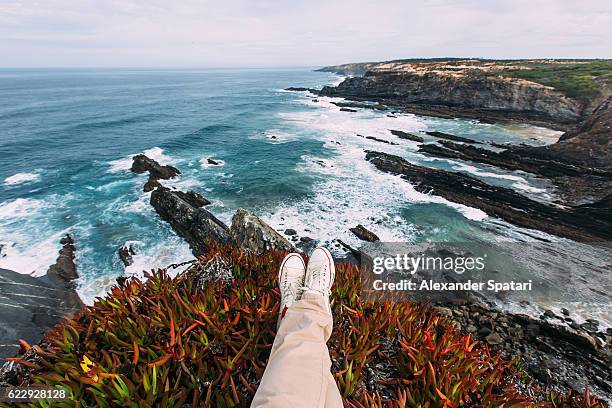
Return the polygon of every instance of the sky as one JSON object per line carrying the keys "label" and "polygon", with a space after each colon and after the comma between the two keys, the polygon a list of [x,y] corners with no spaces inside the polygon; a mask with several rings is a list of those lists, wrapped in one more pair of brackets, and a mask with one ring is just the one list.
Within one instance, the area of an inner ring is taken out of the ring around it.
{"label": "sky", "polygon": [[346,63],[418,57],[553,58],[612,58],[612,0],[460,0],[241,0],[0,0],[0,67],[311,67]]}

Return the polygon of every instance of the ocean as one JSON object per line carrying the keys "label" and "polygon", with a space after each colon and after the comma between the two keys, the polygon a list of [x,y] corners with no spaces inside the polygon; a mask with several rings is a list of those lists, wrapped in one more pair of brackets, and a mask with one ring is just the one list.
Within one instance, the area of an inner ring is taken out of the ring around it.
{"label": "ocean", "polygon": [[[566,242],[536,231],[526,231],[491,217],[479,210],[452,203],[433,195],[416,192],[405,180],[380,172],[363,159],[367,149],[400,155],[417,164],[466,173],[494,184],[510,187],[537,200],[549,202],[555,199],[554,190],[546,181],[524,173],[506,171],[483,165],[427,157],[417,152],[417,144],[391,135],[390,128],[413,133],[433,129],[479,140],[540,145],[555,142],[561,132],[525,125],[492,125],[464,119],[446,119],[362,109],[345,113],[332,103],[334,99],[283,90],[288,87],[319,87],[340,82],[340,76],[304,69],[228,69],[178,70],[146,69],[94,69],[0,70],[0,267],[31,275],[43,275],[58,255],[60,237],[67,233],[73,234],[77,245],[78,291],[87,303],[104,294],[119,275],[137,275],[149,270],[192,259],[189,248],[149,206],[149,194],[141,192],[147,176],[131,173],[131,156],[141,153],[182,170],[179,178],[163,183],[181,189],[198,191],[214,203],[207,208],[227,223],[238,207],[249,208],[282,233],[287,227],[340,251],[333,243],[336,238],[358,247],[360,241],[347,229],[361,223],[387,241],[422,242],[434,241],[527,242],[535,237]],[[136,249],[135,263],[125,269],[117,254],[118,247],[131,243]],[[399,143],[391,146],[361,136],[371,136]],[[598,277],[586,277],[585,293]],[[208,164],[209,157],[220,164]]]}

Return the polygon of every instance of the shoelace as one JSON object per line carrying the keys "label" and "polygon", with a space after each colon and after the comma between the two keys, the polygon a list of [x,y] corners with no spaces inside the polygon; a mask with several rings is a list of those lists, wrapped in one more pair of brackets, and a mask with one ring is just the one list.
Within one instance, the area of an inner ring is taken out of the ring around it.
{"label": "shoelace", "polygon": [[[313,288],[308,286],[304,286],[300,289],[304,292],[309,290],[317,292],[325,296],[329,297],[331,293],[330,289],[328,288]],[[321,277],[322,273],[323,266],[320,266],[320,267],[312,269],[311,280],[316,282]]]}
{"label": "shoelace", "polygon": [[295,300],[298,295],[299,295],[299,291],[301,290],[301,286],[295,285],[288,279],[283,279],[282,283],[283,303],[287,304],[289,300]]}

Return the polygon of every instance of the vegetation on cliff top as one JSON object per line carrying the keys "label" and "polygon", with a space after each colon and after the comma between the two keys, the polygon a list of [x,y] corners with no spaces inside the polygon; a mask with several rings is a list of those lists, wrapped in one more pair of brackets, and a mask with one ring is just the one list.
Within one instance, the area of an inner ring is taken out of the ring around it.
{"label": "vegetation on cliff top", "polygon": [[566,95],[586,102],[599,95],[603,86],[612,87],[612,60],[592,60],[594,61],[562,64],[556,64],[534,63],[531,69],[525,69],[504,71],[504,75],[528,80],[552,87],[566,94]]}
{"label": "vegetation on cliff top", "polygon": [[568,96],[587,103],[601,94],[603,89],[612,87],[612,60],[602,59],[560,59],[498,60],[474,58],[433,58],[429,59],[401,59],[389,61],[346,64],[322,68],[321,70],[354,75],[363,75],[368,71],[393,71],[416,70],[427,71],[432,70],[439,71],[468,72],[472,75],[499,75],[507,77],[524,79],[554,88]]}
{"label": "vegetation on cliff top", "polygon": [[[212,245],[213,250],[199,261],[201,266],[220,258],[228,264],[235,279],[201,283],[192,271],[171,279],[164,270],[153,272],[145,282],[134,278],[114,288],[107,296],[52,330],[40,345],[30,346],[23,342],[23,355],[13,360],[19,363],[17,382],[21,385],[39,384],[65,389],[72,398],[71,402],[39,402],[34,406],[160,407],[205,406],[246,407],[252,398],[265,368],[274,337],[280,295],[276,283],[276,271],[285,253],[273,252],[261,256],[249,255],[233,247]],[[360,271],[351,264],[339,264],[333,290],[334,330],[329,345],[334,375],[347,407],[450,407],[469,406],[496,407],[507,406],[604,407],[587,396],[547,394],[549,402],[534,405],[518,388],[520,373],[513,362],[506,361],[469,336],[464,336],[451,324],[427,306],[407,303],[369,303],[360,298]]]}

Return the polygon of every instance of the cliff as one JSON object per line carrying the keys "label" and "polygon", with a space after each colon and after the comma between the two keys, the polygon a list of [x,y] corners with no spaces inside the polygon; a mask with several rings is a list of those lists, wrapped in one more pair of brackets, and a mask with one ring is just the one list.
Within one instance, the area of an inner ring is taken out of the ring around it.
{"label": "cliff", "polygon": [[563,134],[557,143],[542,147],[532,148],[526,148],[521,151],[526,155],[537,156],[552,160],[562,161],[604,169],[612,174],[612,97],[609,97],[594,110],[581,125]]}
{"label": "cliff", "polygon": [[334,72],[344,75],[364,75],[347,78],[336,87],[324,87],[319,93],[323,95],[343,97],[356,100],[373,100],[411,112],[439,116],[476,118],[487,121],[499,121],[514,119],[566,130],[579,122],[594,110],[597,105],[611,93],[609,75],[612,70],[612,62],[560,61],[504,61],[452,60],[404,60],[376,63],[348,64],[323,68],[323,71]]}

